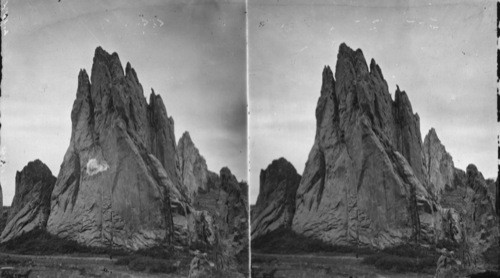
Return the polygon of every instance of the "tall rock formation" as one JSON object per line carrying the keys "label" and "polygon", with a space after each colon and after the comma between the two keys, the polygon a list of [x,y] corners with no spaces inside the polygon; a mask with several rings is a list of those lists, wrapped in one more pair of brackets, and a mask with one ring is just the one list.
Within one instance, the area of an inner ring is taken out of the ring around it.
{"label": "tall rock formation", "polygon": [[282,229],[291,229],[293,217],[295,212],[295,206],[296,192],[300,182],[301,177],[291,163],[284,159],[283,157],[272,162],[265,170],[261,170],[260,177],[260,184],[259,195],[256,203],[252,211],[251,238],[255,239],[275,230]]}
{"label": "tall rock formation", "polygon": [[454,186],[455,169],[451,155],[446,150],[439,139],[434,128],[431,128],[424,140],[423,150],[425,163],[427,167],[427,171],[429,178],[429,189],[433,194],[439,198],[445,189],[451,190]]}
{"label": "tall rock formation", "polygon": [[21,171],[16,173],[15,188],[15,195],[11,207],[6,225],[0,237],[0,241],[4,242],[33,230],[40,229],[45,229],[50,211],[50,205],[51,195],[56,179],[52,174],[49,168],[39,160],[30,162]]}
{"label": "tall rock formation", "polygon": [[174,244],[185,244],[188,239],[188,219],[190,209],[184,189],[180,181],[177,168],[173,119],[168,117],[165,107],[160,96],[151,91],[149,105],[146,100],[135,71],[128,62],[124,71],[117,53],[109,54],[99,47],[95,51],[90,79],[85,70],[81,70],[78,77],[78,89],[71,114],[72,126],[71,140],[63,161],[52,195],[51,211],[47,226],[49,232],[58,236],[75,240],[83,244],[93,246],[112,246],[131,249],[147,248],[161,243]]}
{"label": "tall rock formation", "polygon": [[199,151],[195,146],[188,132],[185,132],[177,144],[177,159],[179,167],[181,181],[186,187],[188,195],[192,201],[199,190],[208,191],[209,173],[205,159],[200,155]]}
{"label": "tall rock formation", "polygon": [[436,205],[426,188],[427,179],[423,157],[418,115],[414,115],[407,94],[398,88],[393,102],[379,66],[372,60],[368,68],[361,49],[354,51],[344,44],[340,45],[334,77],[329,67],[325,67],[323,74],[323,82],[316,110],[317,127],[315,140],[297,191],[296,209],[292,226],[293,230],[304,235],[320,239],[331,244],[350,245],[362,244],[383,247],[398,244],[411,239],[419,240],[424,239],[432,240],[437,220],[435,214],[437,210]]}

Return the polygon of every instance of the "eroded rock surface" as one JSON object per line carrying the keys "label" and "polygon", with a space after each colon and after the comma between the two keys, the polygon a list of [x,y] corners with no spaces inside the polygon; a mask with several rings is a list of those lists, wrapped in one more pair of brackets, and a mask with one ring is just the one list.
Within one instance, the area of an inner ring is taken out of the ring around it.
{"label": "eroded rock surface", "polygon": [[190,200],[194,201],[195,195],[200,191],[208,191],[209,173],[205,159],[200,155],[199,151],[195,146],[188,132],[185,132],[177,144],[177,159],[180,171],[180,177],[181,181],[185,186]]}
{"label": "eroded rock surface", "polygon": [[236,178],[226,166],[220,170],[220,183],[215,186],[221,186],[218,192],[216,217],[216,223],[219,239],[218,250],[220,254],[215,262],[218,266],[222,266],[229,270],[236,271],[238,267],[243,268],[243,272],[247,272],[248,266],[246,262],[238,262],[237,258],[242,256],[244,252],[248,252],[248,185],[244,182],[238,182]]}
{"label": "eroded rock surface", "polygon": [[113,246],[134,249],[144,248],[163,243],[174,244],[188,244],[188,221],[187,216],[190,212],[187,196],[180,181],[177,168],[173,119],[169,118],[160,96],[151,91],[149,105],[146,100],[135,71],[128,62],[124,72],[117,53],[109,54],[98,46],[95,52],[90,79],[85,70],[81,70],[78,77],[78,89],[71,114],[72,124],[71,142],[65,155],[52,195],[51,211],[47,226],[49,232],[58,236],[75,240],[83,244],[93,246]]}
{"label": "eroded rock surface", "polygon": [[331,244],[361,244],[384,247],[398,244],[413,238],[415,239],[426,238],[433,241],[438,209],[426,188],[427,178],[423,156],[418,115],[413,113],[407,94],[398,88],[393,102],[379,66],[372,60],[368,68],[362,50],[353,51],[343,43],[339,50],[334,78],[332,71],[326,66],[323,72],[323,82],[316,110],[317,127],[315,141],[311,151],[297,192],[296,209],[292,226],[293,230],[304,235],[320,239]]}
{"label": "eroded rock surface", "polygon": [[475,165],[471,164],[467,168],[466,172],[467,178],[467,185],[468,189],[465,202],[466,205],[463,217],[464,232],[464,239],[461,243],[466,252],[462,259],[471,269],[484,267],[484,252],[492,246],[498,246],[499,229],[494,207],[491,200],[491,196],[488,193],[488,189],[484,178]]}
{"label": "eroded rock surface", "polygon": [[272,162],[265,170],[261,170],[260,177],[260,186],[258,199],[252,211],[251,235],[252,239],[257,238],[280,228],[287,229],[291,229],[293,217],[295,212],[295,205],[296,193],[301,177],[290,162],[283,158],[280,158]]}
{"label": "eroded rock surface", "polygon": [[455,186],[454,182],[455,174],[455,167],[451,155],[446,150],[439,139],[433,127],[426,136],[424,141],[423,150],[426,167],[429,178],[429,191],[439,198],[445,189],[452,190]]}
{"label": "eroded rock surface", "polygon": [[197,278],[210,277],[214,277],[215,271],[216,271],[215,264],[209,261],[207,255],[205,254],[200,253],[195,255],[195,257],[191,260],[189,274],[188,273],[188,278]]}
{"label": "eroded rock surface", "polygon": [[52,174],[50,170],[44,163],[39,160],[31,161],[21,171],[16,173],[15,188],[15,193],[7,219],[5,227],[0,237],[0,241],[4,242],[28,232],[37,229],[45,229],[50,212],[50,205],[51,195],[56,179]]}

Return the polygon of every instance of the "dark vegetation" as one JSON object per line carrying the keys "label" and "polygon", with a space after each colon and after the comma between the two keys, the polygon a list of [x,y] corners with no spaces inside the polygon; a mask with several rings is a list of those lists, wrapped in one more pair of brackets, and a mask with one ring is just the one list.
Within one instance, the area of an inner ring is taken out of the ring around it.
{"label": "dark vegetation", "polygon": [[401,273],[410,272],[427,273],[431,274],[435,273],[437,265],[437,261],[440,255],[435,249],[422,247],[417,245],[400,245],[400,246],[388,248],[382,250],[374,254],[366,256],[363,260],[363,263],[373,265],[379,269],[388,270]]}
{"label": "dark vegetation", "polygon": [[[43,230],[34,230],[0,245],[0,252],[20,254],[41,255],[64,255],[77,254],[80,256],[90,256],[95,255],[110,256],[110,258],[117,258],[116,265],[126,265],[130,269],[136,271],[146,271],[150,273],[172,273],[177,271],[181,268],[189,267],[191,257],[188,250],[176,250],[172,248],[155,247],[132,252],[124,250],[99,247],[92,247],[84,246],[72,240],[66,240],[50,234]],[[21,259],[14,259],[3,255],[0,259],[0,264],[17,265],[22,264],[27,260]]]}
{"label": "dark vegetation", "polygon": [[126,265],[130,270],[137,271],[153,273],[172,273],[177,272],[181,261],[177,261],[162,259],[154,258],[149,256],[135,255],[128,255],[130,256],[121,257],[114,263],[117,265]]}
{"label": "dark vegetation", "polygon": [[43,230],[33,230],[0,245],[0,252],[23,254],[42,255],[69,254],[90,254],[115,255],[123,255],[127,253],[122,250],[110,250],[110,248],[87,247],[79,244],[75,241],[62,239]]}
{"label": "dark vegetation", "polygon": [[496,272],[491,271],[487,271],[485,272],[474,274],[472,274],[466,277],[475,278],[500,278],[500,274]]}
{"label": "dark vegetation", "polygon": [[[417,245],[403,245],[384,249],[378,251],[374,249],[366,247],[344,246],[335,246],[326,244],[322,240],[312,239],[289,230],[281,229],[272,232],[262,237],[252,240],[252,250],[262,253],[279,254],[335,253],[346,253],[357,254],[363,256],[363,263],[373,265],[380,269],[402,273],[408,272],[427,273],[431,274],[435,273],[438,259],[440,255],[433,247],[428,248]],[[457,251],[459,247],[457,243],[449,241],[441,241],[434,247],[444,249]],[[267,260],[257,258],[251,262],[258,263],[256,260]],[[271,263],[266,261],[262,263]]]}
{"label": "dark vegetation", "polygon": [[1,255],[0,258],[0,265],[5,266],[3,265],[16,266],[28,266],[33,265],[33,261],[29,259],[25,259],[13,258],[7,255]]}
{"label": "dark vegetation", "polygon": [[373,254],[375,252],[373,249],[366,247],[340,246],[329,245],[322,241],[317,239],[312,239],[294,232],[288,229],[278,229],[263,236],[252,240],[251,248],[257,252],[275,254],[294,254],[317,253],[355,253],[361,255]]}
{"label": "dark vegetation", "polygon": [[493,245],[485,251],[484,256],[486,263],[493,265],[498,265],[500,262],[500,249],[498,245]]}

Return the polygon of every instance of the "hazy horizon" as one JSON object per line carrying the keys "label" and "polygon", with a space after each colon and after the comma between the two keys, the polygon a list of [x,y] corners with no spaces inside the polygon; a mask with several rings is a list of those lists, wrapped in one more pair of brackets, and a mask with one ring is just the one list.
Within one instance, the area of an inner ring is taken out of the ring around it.
{"label": "hazy horizon", "polygon": [[244,0],[170,1],[117,1],[86,1],[66,0],[60,1],[20,0],[3,3],[9,20],[2,23],[2,38],[3,72],[1,106],[2,125],[1,158],[7,162],[2,166],[0,179],[3,190],[4,204],[9,206],[14,194],[16,171],[20,171],[30,161],[39,159],[47,165],[56,177],[70,141],[71,129],[70,113],[76,94],[79,70],[83,68],[90,72],[94,51],[99,46],[110,53],[117,52],[124,67],[128,61],[136,71],[147,100],[152,88],[162,97],[168,113],[175,120],[175,132],[177,141],[186,130],[207,162],[209,170],[217,172],[226,165],[239,180],[247,180],[246,71],[246,39],[245,4]]}
{"label": "hazy horizon", "polygon": [[249,58],[250,140],[250,204],[255,203],[259,189],[259,175],[273,160],[283,157],[290,161],[301,176],[314,140],[316,127],[315,110],[320,93],[323,66],[328,65],[334,70],[339,45],[344,42],[351,48],[362,50],[368,63],[373,58],[379,64],[393,98],[397,85],[408,94],[414,113],[419,113],[422,142],[430,129],[434,127],[441,141],[453,158],[456,168],[465,169],[469,163],[474,163],[486,178],[497,177],[496,76],[496,32],[495,3],[484,1],[384,1],[313,1],[305,5],[299,1],[251,1],[248,7]]}

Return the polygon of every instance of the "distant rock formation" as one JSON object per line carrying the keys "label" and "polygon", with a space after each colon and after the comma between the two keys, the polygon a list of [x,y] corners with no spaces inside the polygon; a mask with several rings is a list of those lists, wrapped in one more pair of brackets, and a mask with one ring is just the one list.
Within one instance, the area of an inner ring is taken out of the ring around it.
{"label": "distant rock formation", "polygon": [[454,186],[455,170],[454,164],[451,155],[446,150],[439,139],[433,127],[426,136],[424,141],[423,150],[425,163],[427,167],[427,171],[429,178],[429,189],[435,196],[439,197],[445,189],[451,190]]}
{"label": "distant rock formation", "polygon": [[283,158],[280,158],[272,162],[265,170],[261,170],[260,177],[260,186],[258,199],[252,211],[251,237],[254,239],[276,230],[281,229],[291,229],[293,217],[295,212],[295,206],[296,192],[300,182],[301,177],[290,162]]}
{"label": "distant rock formation", "polygon": [[52,174],[49,168],[39,160],[29,162],[21,171],[16,173],[15,190],[15,195],[12,202],[6,225],[0,237],[0,241],[4,242],[33,230],[40,229],[45,229],[50,212],[50,204],[51,192],[57,179]]}
{"label": "distant rock formation", "polygon": [[199,190],[205,191],[208,189],[209,173],[205,159],[200,155],[199,151],[195,146],[188,132],[185,132],[177,144],[177,161],[179,166],[181,182],[186,186],[187,193],[191,200],[194,200],[195,195],[197,194]]}
{"label": "distant rock formation", "polygon": [[295,232],[320,239],[331,244],[344,245],[369,245],[380,247],[396,245],[411,239],[419,239],[433,240],[437,217],[436,203],[426,189],[428,179],[424,162],[418,115],[413,113],[408,97],[405,92],[397,88],[393,102],[379,66],[372,60],[368,68],[361,49],[354,51],[342,43],[337,58],[335,77],[329,67],[325,67],[323,74],[323,82],[316,110],[316,137],[297,191],[296,210],[293,220],[292,228]]}
{"label": "distant rock formation", "polygon": [[161,98],[152,91],[148,105],[135,71],[128,62],[124,72],[117,53],[109,54],[98,46],[95,52],[90,80],[85,70],[79,72],[76,99],[71,113],[72,125],[71,141],[65,156],[52,194],[51,211],[47,226],[49,232],[58,236],[75,240],[86,245],[103,247],[112,245],[118,248],[137,249],[154,246],[162,243],[186,245],[189,240],[188,220],[190,212],[189,202],[179,178],[177,166],[173,120],[169,118]]}

